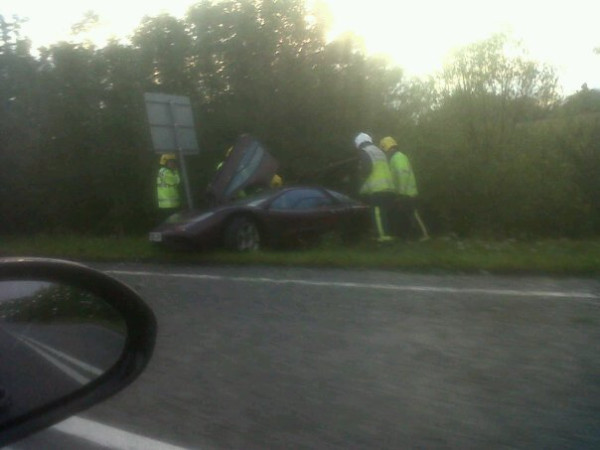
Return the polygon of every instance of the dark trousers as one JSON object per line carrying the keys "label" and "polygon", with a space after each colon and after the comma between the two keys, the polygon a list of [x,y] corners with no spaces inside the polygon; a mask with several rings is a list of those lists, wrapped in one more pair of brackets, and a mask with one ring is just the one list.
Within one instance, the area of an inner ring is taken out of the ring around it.
{"label": "dark trousers", "polygon": [[392,231],[392,235],[403,238],[410,238],[414,233],[413,220],[414,222],[414,214],[416,206],[416,198],[403,195],[396,195],[393,201],[393,206],[390,215],[390,223]]}

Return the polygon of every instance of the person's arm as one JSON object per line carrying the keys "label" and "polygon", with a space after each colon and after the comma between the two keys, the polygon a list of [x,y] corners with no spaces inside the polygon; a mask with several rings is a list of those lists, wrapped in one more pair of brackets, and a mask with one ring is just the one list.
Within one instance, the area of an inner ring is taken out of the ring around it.
{"label": "person's arm", "polygon": [[407,179],[409,195],[415,199],[418,195],[418,190],[416,180],[416,178],[409,159],[407,158],[406,157],[407,173]]}
{"label": "person's arm", "polygon": [[372,162],[370,156],[366,152],[361,150],[359,154],[359,175],[361,179],[366,179],[372,171]]}

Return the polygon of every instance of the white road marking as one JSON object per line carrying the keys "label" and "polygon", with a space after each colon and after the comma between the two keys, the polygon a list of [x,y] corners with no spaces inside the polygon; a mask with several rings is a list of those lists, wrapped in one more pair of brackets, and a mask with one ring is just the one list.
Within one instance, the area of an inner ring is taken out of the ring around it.
{"label": "white road marking", "polygon": [[114,449],[131,450],[186,450],[185,448],[177,446],[164,442],[152,439],[93,421],[79,417],[72,417],[52,427],[52,429],[71,435],[102,446]]}
{"label": "white road marking", "polygon": [[63,373],[73,380],[82,385],[87,384],[94,378],[89,378],[81,374],[74,369],[68,366],[58,359],[50,354],[48,350],[43,349],[36,344],[32,342],[27,338],[23,336],[14,336],[24,344],[43,358]]}
{"label": "white road marking", "polygon": [[[120,450],[188,450],[184,448],[136,434],[80,417],[72,417],[50,428],[52,429],[82,439],[105,448]],[[61,358],[82,369],[99,376],[104,372],[97,368],[26,336],[22,336],[8,332],[10,334],[79,384],[87,384],[93,380],[85,376],[58,360]],[[19,447],[3,447],[3,450],[17,450]]]}
{"label": "white road marking", "polygon": [[36,345],[41,348],[53,354],[59,358],[70,363],[75,366],[93,375],[100,376],[105,372],[97,367],[91,365],[51,347],[48,346],[30,337],[26,336],[19,336],[23,339],[34,345]]}
{"label": "white road marking", "polygon": [[73,369],[64,364],[59,360],[51,355],[46,351],[37,347],[37,346],[19,337],[16,337],[25,345],[26,345],[41,356],[43,358],[76,382],[82,385],[87,384],[92,381],[91,379],[82,375]]}
{"label": "white road marking", "polygon": [[460,288],[446,287],[405,285],[327,281],[313,281],[297,279],[277,279],[262,277],[235,277],[201,274],[165,273],[158,272],[140,271],[112,270],[105,273],[116,275],[164,277],[233,282],[260,283],[267,283],[271,284],[345,288],[386,290],[408,292],[421,292],[467,294],[479,294],[503,296],[536,297],[566,298],[575,299],[590,299],[595,300],[600,298],[600,296],[590,293],[584,292],[538,291],[506,289]]}

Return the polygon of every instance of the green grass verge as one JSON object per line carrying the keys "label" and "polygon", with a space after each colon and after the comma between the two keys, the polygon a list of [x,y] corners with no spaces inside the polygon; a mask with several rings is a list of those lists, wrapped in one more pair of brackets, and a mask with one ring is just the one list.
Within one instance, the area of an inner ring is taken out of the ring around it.
{"label": "green grass verge", "polygon": [[574,241],[570,240],[518,241],[513,240],[497,241],[463,240],[440,238],[424,242],[395,242],[383,247],[368,241],[349,248],[328,240],[320,247],[308,250],[264,251],[241,254],[223,251],[173,252],[150,244],[145,237],[98,237],[37,235],[29,237],[0,237],[0,256],[38,256],[86,261],[107,262],[117,261],[181,263],[192,264],[230,264],[322,267],[399,269],[421,271],[443,270],[448,271],[506,273],[542,273],[572,275],[596,275],[600,273],[600,240]]}

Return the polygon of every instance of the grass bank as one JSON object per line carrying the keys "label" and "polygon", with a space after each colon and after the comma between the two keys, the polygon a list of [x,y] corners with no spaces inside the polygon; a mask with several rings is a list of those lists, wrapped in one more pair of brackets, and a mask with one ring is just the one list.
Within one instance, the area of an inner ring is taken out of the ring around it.
{"label": "grass bank", "polygon": [[565,240],[519,241],[514,240],[492,241],[439,238],[424,242],[395,242],[385,246],[379,246],[374,243],[366,242],[347,248],[332,242],[326,242],[320,247],[308,250],[268,251],[240,254],[222,251],[202,252],[173,252],[152,245],[143,237],[99,237],[39,235],[28,237],[0,237],[0,256],[38,256],[86,261],[106,262],[113,261],[180,263],[193,264],[234,264],[324,267],[374,268],[425,271],[438,270],[468,272],[515,273],[542,273],[568,275],[600,275],[600,240],[587,240],[583,241]]}

